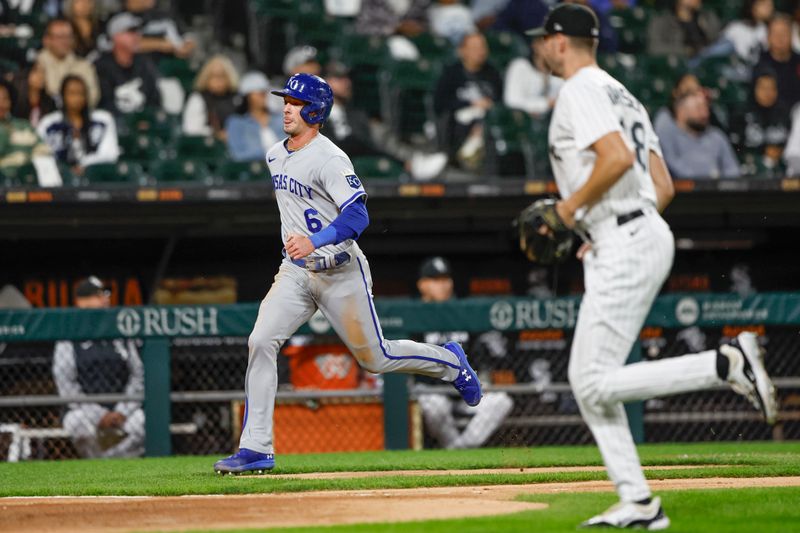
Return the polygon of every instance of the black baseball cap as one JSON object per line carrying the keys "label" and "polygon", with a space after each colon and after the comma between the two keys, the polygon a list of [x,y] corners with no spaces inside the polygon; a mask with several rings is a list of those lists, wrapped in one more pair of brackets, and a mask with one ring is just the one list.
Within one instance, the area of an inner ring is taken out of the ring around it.
{"label": "black baseball cap", "polygon": [[419,277],[422,278],[451,277],[451,268],[449,262],[442,257],[437,256],[426,259],[422,264],[420,268]]}
{"label": "black baseball cap", "polygon": [[91,276],[79,282],[75,289],[75,297],[81,298],[84,297],[89,297],[97,295],[106,295],[110,293],[105,287],[100,279],[95,276]]}
{"label": "black baseball cap", "polygon": [[589,8],[581,4],[562,3],[557,5],[550,11],[545,19],[543,26],[526,31],[526,35],[538,37],[560,33],[567,36],[591,38],[599,38],[599,24],[596,14]]}

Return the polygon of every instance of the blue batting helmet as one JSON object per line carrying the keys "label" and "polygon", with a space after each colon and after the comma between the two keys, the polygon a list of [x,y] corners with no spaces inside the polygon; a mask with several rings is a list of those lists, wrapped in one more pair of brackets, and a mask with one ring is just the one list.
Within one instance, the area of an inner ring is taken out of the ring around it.
{"label": "blue batting helmet", "polygon": [[299,72],[288,79],[283,90],[271,92],[276,95],[292,97],[307,103],[300,112],[302,118],[309,124],[315,124],[322,123],[329,117],[333,103],[333,93],[331,88],[325,80],[317,76]]}

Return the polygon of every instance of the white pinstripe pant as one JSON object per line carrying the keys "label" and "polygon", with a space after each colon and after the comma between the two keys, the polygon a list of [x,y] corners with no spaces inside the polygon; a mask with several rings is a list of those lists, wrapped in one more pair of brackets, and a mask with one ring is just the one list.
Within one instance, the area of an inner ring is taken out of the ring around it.
{"label": "white pinstripe pant", "polygon": [[584,419],[591,430],[600,450],[610,478],[614,483],[622,501],[637,501],[651,496],[644,477],[623,406],[625,402],[704,389],[721,383],[716,373],[716,351],[712,350],[692,355],[624,365],[654,300],[670,270],[674,256],[674,239],[667,224],[654,209],[649,208],[645,215],[619,226],[613,217],[588,229],[592,237],[592,251],[584,257],[585,292],[576,326],[568,370],[569,380]]}

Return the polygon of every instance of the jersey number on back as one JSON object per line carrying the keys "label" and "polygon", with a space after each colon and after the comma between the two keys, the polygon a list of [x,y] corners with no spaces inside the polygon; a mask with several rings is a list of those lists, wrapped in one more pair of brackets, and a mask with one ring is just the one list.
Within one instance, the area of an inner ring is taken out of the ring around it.
{"label": "jersey number on back", "polygon": [[318,233],[322,228],[322,222],[318,219],[313,217],[312,215],[319,215],[318,211],[312,208],[310,208],[304,211],[304,215],[308,230],[312,233]]}
{"label": "jersey number on back", "polygon": [[[638,121],[635,121],[630,129],[629,135],[635,146],[637,164],[645,171],[647,170],[647,166],[645,158],[646,154],[643,136],[644,131],[644,127],[642,123]],[[620,120],[620,124],[623,130],[627,129],[624,122]]]}

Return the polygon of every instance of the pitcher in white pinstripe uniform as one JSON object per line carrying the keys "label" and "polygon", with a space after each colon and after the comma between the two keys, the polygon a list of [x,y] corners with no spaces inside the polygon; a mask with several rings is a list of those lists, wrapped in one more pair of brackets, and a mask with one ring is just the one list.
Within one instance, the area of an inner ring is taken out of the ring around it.
{"label": "pitcher in white pinstripe uniform", "polygon": [[653,497],[645,480],[622,403],[711,388],[727,383],[761,410],[768,423],[774,423],[777,410],[775,391],[763,365],[763,354],[755,334],[744,333],[718,349],[668,359],[624,365],[654,300],[670,270],[674,255],[674,239],[669,227],[660,215],[675,193],[646,109],[622,84],[596,65],[596,50],[600,26],[592,10],[578,4],[559,4],[550,12],[543,26],[527,33],[543,39],[543,58],[553,74],[566,80],[557,99],[549,130],[550,160],[562,200],[557,203],[557,214],[586,241],[577,254],[584,264],[585,290],[572,344],[568,376],[583,417],[592,432],[621,502],[584,522],[582,526],[642,527],[653,531],[670,526],[658,497]]}

